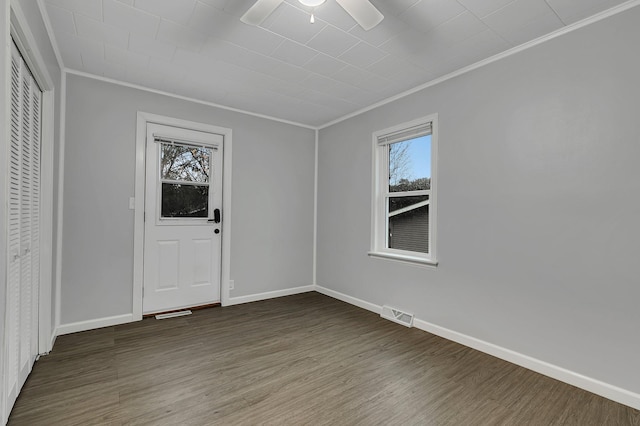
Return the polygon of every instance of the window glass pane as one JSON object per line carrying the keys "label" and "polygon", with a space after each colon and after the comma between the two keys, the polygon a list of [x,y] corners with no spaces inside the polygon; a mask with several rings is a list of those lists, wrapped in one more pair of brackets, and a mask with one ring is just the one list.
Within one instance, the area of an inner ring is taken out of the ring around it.
{"label": "window glass pane", "polygon": [[161,146],[161,178],[167,180],[197,182],[209,182],[210,165],[212,149],[210,148],[181,145],[176,145],[163,143]]}
{"label": "window glass pane", "polygon": [[419,190],[429,190],[431,177],[431,135],[428,135],[416,138],[394,143],[388,145],[389,153],[389,192],[395,192]]}
{"label": "window glass pane", "polygon": [[162,194],[161,217],[166,218],[193,218],[208,217],[208,209],[209,189],[209,185],[182,185],[178,184],[162,183]]}
{"label": "window glass pane", "polygon": [[387,224],[388,234],[388,248],[425,253],[429,253],[429,195],[423,196],[389,197],[387,214],[388,220]]}

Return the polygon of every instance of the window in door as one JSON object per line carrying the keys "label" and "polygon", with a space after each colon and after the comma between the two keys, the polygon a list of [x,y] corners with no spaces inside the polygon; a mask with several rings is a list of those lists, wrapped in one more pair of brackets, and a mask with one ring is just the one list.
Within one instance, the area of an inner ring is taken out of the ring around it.
{"label": "window in door", "polygon": [[161,218],[207,218],[209,214],[210,184],[211,156],[214,148],[205,146],[199,146],[155,139],[160,143],[160,168],[159,168],[161,188],[160,194]]}

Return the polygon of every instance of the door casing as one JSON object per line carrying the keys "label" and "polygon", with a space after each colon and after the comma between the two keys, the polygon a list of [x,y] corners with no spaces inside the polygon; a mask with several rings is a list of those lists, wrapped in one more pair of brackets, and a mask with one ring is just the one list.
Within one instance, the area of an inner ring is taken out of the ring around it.
{"label": "door casing", "polygon": [[134,321],[141,320],[143,312],[143,293],[144,227],[146,151],[147,124],[151,123],[219,134],[224,137],[223,165],[223,195],[222,206],[224,220],[222,222],[221,280],[220,284],[221,303],[224,307],[229,301],[231,219],[231,201],[232,129],[144,112],[138,112],[137,117],[136,148],[135,195],[134,232],[134,248],[133,301],[132,312]]}

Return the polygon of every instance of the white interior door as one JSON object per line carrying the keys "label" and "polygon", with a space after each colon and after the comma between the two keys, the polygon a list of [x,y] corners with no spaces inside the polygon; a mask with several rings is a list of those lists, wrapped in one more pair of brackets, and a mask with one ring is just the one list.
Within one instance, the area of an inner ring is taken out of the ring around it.
{"label": "white interior door", "polygon": [[8,173],[9,177],[8,223],[7,238],[9,255],[7,272],[7,284],[5,345],[2,358],[6,373],[5,384],[6,407],[10,410],[34,364],[38,351],[38,308],[40,251],[40,189],[41,107],[42,93],[16,46],[12,43],[11,58],[11,87],[10,108],[11,114]]}
{"label": "white interior door", "polygon": [[216,134],[150,123],[147,126],[146,149],[145,232],[143,278],[143,314],[149,314],[220,302],[222,181],[223,136]]}

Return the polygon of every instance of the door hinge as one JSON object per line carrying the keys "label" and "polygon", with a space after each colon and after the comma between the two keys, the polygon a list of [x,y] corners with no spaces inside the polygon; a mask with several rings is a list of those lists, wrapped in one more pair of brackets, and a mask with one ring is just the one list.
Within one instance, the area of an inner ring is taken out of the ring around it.
{"label": "door hinge", "polygon": [[143,212],[143,222],[146,222],[146,212]]}

